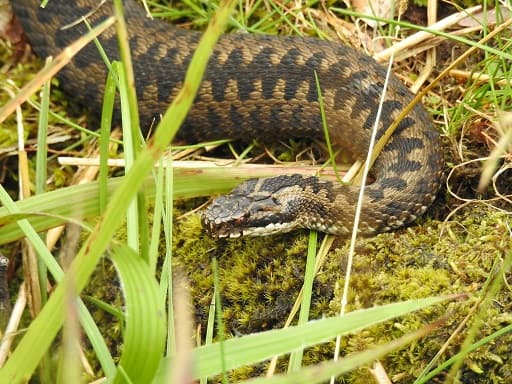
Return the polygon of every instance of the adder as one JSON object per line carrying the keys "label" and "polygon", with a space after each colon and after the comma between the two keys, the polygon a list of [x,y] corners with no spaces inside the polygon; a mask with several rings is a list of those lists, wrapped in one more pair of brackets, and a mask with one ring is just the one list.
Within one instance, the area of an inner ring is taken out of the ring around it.
{"label": "adder", "polygon": [[[383,89],[385,69],[371,58],[352,48],[333,42],[309,38],[232,33],[221,36],[211,57],[198,94],[186,120],[179,132],[179,138],[191,142],[223,138],[242,139],[253,138],[260,139],[322,136],[322,122],[315,72],[319,80],[330,138],[338,146],[350,152],[357,158],[364,158],[368,148],[370,133]],[[288,231],[301,226],[337,235],[346,235],[351,231],[359,188],[311,176],[284,175],[270,178],[249,180],[233,190],[229,195],[219,197],[201,214],[208,233],[218,237],[268,234]],[[434,200],[442,178],[443,163],[439,134],[423,106],[417,104],[402,121],[373,166],[372,174],[375,181],[366,187],[364,203],[359,231],[365,236],[394,229],[410,223],[425,211]],[[163,113],[182,85],[185,72],[201,33],[182,29],[160,20],[150,20],[133,0],[125,0],[124,4],[133,59],[142,126],[148,127],[152,119]],[[34,51],[41,57],[54,55],[88,30],[84,23],[73,23],[85,14],[94,25],[112,13],[112,0],[103,2],[91,0],[51,0],[45,9],[38,8],[39,0],[17,0],[11,2],[15,14],[22,24]],[[59,75],[61,87],[80,103],[98,114],[101,108],[106,69],[95,46],[90,43]],[[377,135],[378,139],[412,98],[411,92],[393,75],[389,83]],[[119,58],[115,30],[111,28],[100,37],[101,44],[111,59]]]}

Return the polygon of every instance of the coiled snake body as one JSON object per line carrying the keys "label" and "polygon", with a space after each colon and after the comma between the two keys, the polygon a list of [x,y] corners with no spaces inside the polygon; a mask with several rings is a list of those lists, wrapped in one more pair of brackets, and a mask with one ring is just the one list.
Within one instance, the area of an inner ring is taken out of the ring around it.
{"label": "coiled snake body", "polygon": [[[385,70],[372,59],[346,46],[315,39],[242,34],[228,34],[221,37],[210,60],[196,100],[179,134],[180,138],[189,141],[200,141],[224,138],[242,139],[253,138],[261,139],[322,136],[322,126],[315,75],[319,78],[331,140],[360,159],[365,156],[385,76]],[[297,175],[285,175],[276,177],[246,181],[226,196],[217,198],[202,216],[208,232],[219,237],[284,232],[297,227],[305,227],[340,235],[351,231],[359,188],[317,178]],[[367,235],[390,230],[411,222],[431,204],[439,188],[443,166],[439,136],[424,108],[418,104],[401,123],[375,163],[372,172],[375,180],[366,190],[360,232]],[[146,18],[139,6],[131,0],[124,2],[133,58],[142,125],[147,127],[152,119],[162,113],[177,94],[200,34],[180,29],[161,21]],[[12,4],[15,14],[22,24],[36,53],[42,57],[55,54],[87,31],[82,22],[61,31],[61,26],[68,25],[97,6],[100,0],[51,0],[46,9],[38,8],[39,0],[14,0]],[[60,74],[61,86],[85,106],[100,112],[106,70],[95,48],[91,43]],[[389,84],[378,136],[382,134],[412,98],[407,88],[392,76]],[[117,42],[112,27],[99,39],[111,59],[118,58]],[[111,1],[107,1],[88,19],[95,24],[111,13]]]}

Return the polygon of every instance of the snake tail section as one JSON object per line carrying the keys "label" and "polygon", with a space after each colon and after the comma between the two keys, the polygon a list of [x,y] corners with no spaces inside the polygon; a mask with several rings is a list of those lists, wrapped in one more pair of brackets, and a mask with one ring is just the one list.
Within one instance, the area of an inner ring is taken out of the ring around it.
{"label": "snake tail section", "polygon": [[[228,138],[246,140],[254,138],[264,141],[302,137],[322,137],[322,123],[315,74],[319,80],[330,138],[337,146],[351,152],[356,158],[365,158],[383,87],[386,70],[369,57],[345,45],[309,38],[257,35],[235,33],[222,36],[213,52],[194,104],[178,135],[180,139],[191,142]],[[213,236],[260,235],[291,230],[297,227],[306,227],[340,235],[348,234],[352,226],[359,188],[315,178],[293,175],[248,181],[228,195],[217,199],[202,215],[205,226]],[[403,120],[377,160],[372,170],[375,183],[367,186],[359,231],[368,235],[393,229],[409,223],[424,212],[433,201],[441,183],[443,164],[439,135],[429,115],[421,105],[416,105],[407,117]],[[178,28],[164,21],[148,19],[139,5],[131,0],[124,3],[133,61],[142,127],[146,132],[174,98],[182,86],[185,73],[201,33]],[[112,13],[112,1],[51,0],[45,9],[39,8],[39,0],[14,0],[11,4],[17,17],[21,22],[36,54],[43,58],[57,53],[88,30],[80,20],[85,15],[93,26]],[[94,44],[89,44],[59,74],[61,88],[66,91],[78,102],[97,114],[101,111],[106,69]],[[393,75],[387,89],[377,136],[381,136],[412,98],[411,92]],[[98,39],[111,60],[118,59],[118,47],[114,28],[110,28]]]}

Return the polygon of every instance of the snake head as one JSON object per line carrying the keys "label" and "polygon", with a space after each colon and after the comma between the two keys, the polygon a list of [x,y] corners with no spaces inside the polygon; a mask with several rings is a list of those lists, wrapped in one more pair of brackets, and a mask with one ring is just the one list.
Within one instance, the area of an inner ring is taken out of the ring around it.
{"label": "snake head", "polygon": [[251,179],[241,184],[228,194],[214,199],[210,206],[201,213],[203,225],[211,236],[218,238],[248,236],[260,236],[278,233],[284,233],[299,227],[300,215],[297,214],[297,208],[293,198],[294,190],[300,175],[291,175],[260,179]]}

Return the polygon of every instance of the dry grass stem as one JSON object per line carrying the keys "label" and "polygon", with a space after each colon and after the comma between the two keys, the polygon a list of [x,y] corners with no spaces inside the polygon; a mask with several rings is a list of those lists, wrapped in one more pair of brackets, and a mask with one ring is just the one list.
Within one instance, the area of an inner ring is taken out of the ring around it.
{"label": "dry grass stem", "polygon": [[2,367],[7,359],[9,354],[12,343],[14,339],[17,334],[17,331],[27,303],[27,296],[25,286],[25,284],[21,284],[20,288],[18,292],[16,301],[3,336],[0,343],[0,367]]}
{"label": "dry grass stem", "polygon": [[506,79],[500,79],[492,78],[488,75],[480,72],[472,72],[464,70],[454,69],[449,71],[449,75],[460,80],[475,82],[479,84],[492,82],[494,85],[505,86],[510,82]]}
{"label": "dry grass stem", "polygon": [[[297,173],[308,176],[311,175],[318,175],[330,178],[331,177],[335,178],[334,170],[327,168],[323,168],[319,166],[301,165],[290,165],[290,163],[285,163],[288,165],[272,164],[261,164],[245,163],[241,164],[236,167],[230,167],[234,160],[223,160],[215,161],[207,161],[203,160],[199,161],[190,160],[184,161],[172,161],[173,169],[195,170],[208,169],[221,169],[226,172],[242,173],[240,172],[257,173],[262,172],[271,176],[276,175]],[[86,166],[95,167],[99,165],[99,158],[86,158],[64,157],[58,157],[59,164],[69,166]],[[108,159],[108,165],[112,167],[124,167],[124,159]],[[164,158],[163,165],[166,168],[166,162]],[[161,165],[155,164],[155,168]],[[251,176],[256,178],[256,175]]]}
{"label": "dry grass stem", "polygon": [[[411,91],[416,94],[423,85],[426,80],[427,80],[436,64],[436,51],[433,47],[427,51],[426,56],[426,60],[425,65],[422,69],[417,79],[412,86]],[[428,21],[428,25],[431,26],[435,24],[437,15],[437,0],[429,0],[427,10]]]}
{"label": "dry grass stem", "polygon": [[108,28],[114,24],[116,19],[114,17],[110,17],[103,22],[86,35],[70,45],[65,49],[47,66],[40,70],[38,74],[28,83],[23,87],[16,97],[4,105],[0,110],[0,123],[2,123],[9,115],[15,111],[16,107],[27,101],[27,99],[39,89],[62,69],[82,48]]}
{"label": "dry grass stem", "polygon": [[370,372],[374,378],[376,383],[379,384],[392,384],[392,382],[387,373],[384,367],[380,361],[376,361],[373,366],[369,369]]}
{"label": "dry grass stem", "polygon": [[[432,32],[420,31],[416,33],[393,45],[393,46],[378,53],[372,57],[379,62],[385,62],[393,55],[398,54],[401,52],[406,52],[413,47],[418,45],[433,36]],[[430,26],[429,29],[436,31],[442,31],[456,24],[467,17],[469,15],[473,14],[481,9],[481,6],[475,6],[458,13],[449,16]]]}

